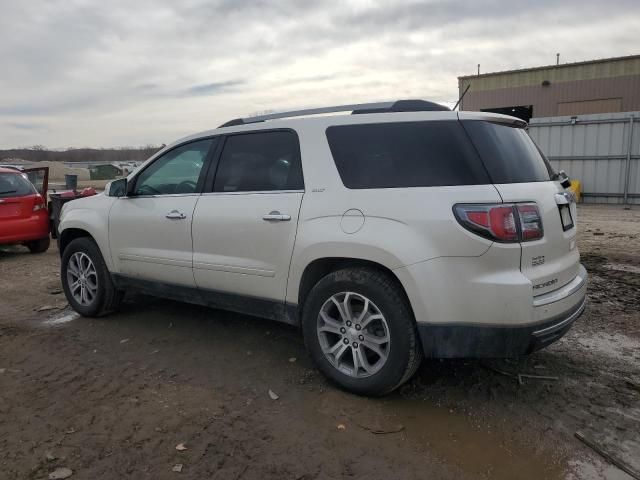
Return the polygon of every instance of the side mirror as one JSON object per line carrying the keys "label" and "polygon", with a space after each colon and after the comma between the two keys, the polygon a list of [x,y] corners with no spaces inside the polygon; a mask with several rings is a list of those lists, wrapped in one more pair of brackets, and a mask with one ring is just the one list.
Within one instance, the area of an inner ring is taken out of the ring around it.
{"label": "side mirror", "polygon": [[108,196],[113,197],[125,197],[127,194],[127,178],[123,178],[112,181],[107,186]]}

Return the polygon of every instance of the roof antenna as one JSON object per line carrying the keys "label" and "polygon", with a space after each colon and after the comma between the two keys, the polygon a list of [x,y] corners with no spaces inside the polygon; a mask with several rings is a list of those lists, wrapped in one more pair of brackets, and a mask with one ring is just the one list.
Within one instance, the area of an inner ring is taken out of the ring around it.
{"label": "roof antenna", "polygon": [[560,65],[559,64],[560,53],[556,53],[556,65]]}
{"label": "roof antenna", "polygon": [[462,94],[459,99],[456,103],[452,110],[454,110],[455,112],[457,106],[459,105],[469,89],[471,85],[472,84],[468,84],[466,88]]}
{"label": "roof antenna", "polygon": [[477,75],[480,75],[480,64],[477,64]]}

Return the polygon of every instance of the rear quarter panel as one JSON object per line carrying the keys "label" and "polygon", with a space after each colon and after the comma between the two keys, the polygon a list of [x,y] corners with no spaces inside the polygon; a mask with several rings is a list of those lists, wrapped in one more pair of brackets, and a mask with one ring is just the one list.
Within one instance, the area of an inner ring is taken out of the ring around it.
{"label": "rear quarter panel", "polygon": [[[369,260],[380,264],[392,270],[409,265],[440,257],[480,256],[488,250],[492,243],[467,231],[456,222],[452,209],[456,203],[501,202],[501,197],[492,185],[372,189],[347,189],[342,182],[332,157],[325,134],[326,123],[299,130],[305,180],[305,193],[302,203],[287,292],[287,302],[297,303],[300,281],[305,268],[314,260],[327,257],[342,257]],[[362,211],[362,225],[354,232],[348,234],[343,227],[343,215],[350,210]]]}

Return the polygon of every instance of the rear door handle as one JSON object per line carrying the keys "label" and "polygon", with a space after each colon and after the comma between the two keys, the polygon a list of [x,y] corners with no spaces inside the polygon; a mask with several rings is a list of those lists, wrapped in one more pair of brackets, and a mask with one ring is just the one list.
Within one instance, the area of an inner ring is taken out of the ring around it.
{"label": "rear door handle", "polygon": [[265,214],[262,218],[266,221],[288,221],[292,220],[290,215],[282,214],[278,211],[272,211],[268,214]]}
{"label": "rear door handle", "polygon": [[176,210],[173,210],[164,216],[168,219],[175,220],[179,220],[187,218],[186,217],[186,215]]}

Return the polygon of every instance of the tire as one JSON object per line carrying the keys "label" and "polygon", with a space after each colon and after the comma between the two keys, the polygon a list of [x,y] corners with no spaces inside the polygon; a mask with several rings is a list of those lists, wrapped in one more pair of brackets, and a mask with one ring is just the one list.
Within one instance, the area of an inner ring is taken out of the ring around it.
{"label": "tire", "polygon": [[[390,393],[411,378],[418,368],[423,356],[416,329],[413,314],[405,295],[397,281],[383,272],[369,268],[349,268],[330,273],[319,281],[308,294],[303,306],[302,325],[305,344],[313,360],[324,375],[340,387],[355,394],[371,396],[380,396]],[[337,349],[338,353],[345,348],[338,343],[346,341],[350,342],[339,361],[324,352]],[[349,302],[352,321],[349,328],[339,309],[344,308],[345,302]],[[334,319],[342,320],[339,332],[335,332]],[[383,356],[369,349],[376,348],[386,356],[383,362]],[[368,316],[377,319],[367,321]],[[376,310],[383,319],[377,318]],[[363,314],[366,304],[367,313]],[[364,359],[368,365],[365,369]]]}
{"label": "tire", "polygon": [[30,252],[35,254],[38,253],[43,253],[47,251],[50,245],[50,237],[46,236],[48,237],[37,240],[28,242],[27,241],[26,245]]}
{"label": "tire", "polygon": [[[81,237],[70,242],[63,252],[61,264],[61,279],[64,292],[69,303],[75,311],[86,317],[101,317],[118,309],[124,293],[116,289],[97,244],[90,237]],[[85,278],[85,289],[91,291],[95,288],[94,294],[84,297],[80,296],[80,301],[76,298],[79,292],[77,288],[70,285],[74,278],[73,272],[77,271],[79,258],[84,266],[88,265],[87,257],[93,266],[95,273],[88,273]]]}

